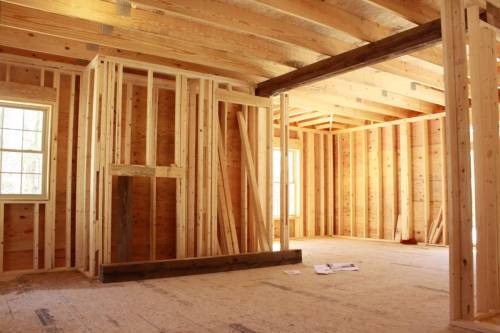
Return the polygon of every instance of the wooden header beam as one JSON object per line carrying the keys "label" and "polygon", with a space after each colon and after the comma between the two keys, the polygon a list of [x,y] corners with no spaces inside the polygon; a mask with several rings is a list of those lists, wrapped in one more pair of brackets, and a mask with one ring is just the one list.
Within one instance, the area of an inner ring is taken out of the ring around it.
{"label": "wooden header beam", "polygon": [[385,61],[431,45],[441,41],[441,21],[438,19],[380,40],[343,53],[317,62],[285,74],[260,83],[257,87],[256,95],[261,96],[269,96],[321,80],[350,71]]}

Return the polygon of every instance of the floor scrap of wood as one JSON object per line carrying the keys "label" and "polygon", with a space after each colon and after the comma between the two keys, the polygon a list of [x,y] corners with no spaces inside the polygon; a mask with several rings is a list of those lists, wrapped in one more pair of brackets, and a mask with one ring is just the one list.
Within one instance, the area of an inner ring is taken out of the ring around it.
{"label": "floor scrap of wood", "polygon": [[[448,249],[436,247],[408,246],[388,243],[322,238],[318,239],[291,242],[291,248],[303,248],[303,264],[184,277],[109,284],[104,285],[96,280],[90,281],[77,272],[66,272],[26,275],[9,280],[0,280],[0,332],[234,332],[238,333],[273,332],[452,332],[448,327]],[[360,272],[343,272],[327,275],[315,275],[313,265],[332,262],[352,262],[359,266]],[[283,270],[300,269],[300,275],[286,275]]]}

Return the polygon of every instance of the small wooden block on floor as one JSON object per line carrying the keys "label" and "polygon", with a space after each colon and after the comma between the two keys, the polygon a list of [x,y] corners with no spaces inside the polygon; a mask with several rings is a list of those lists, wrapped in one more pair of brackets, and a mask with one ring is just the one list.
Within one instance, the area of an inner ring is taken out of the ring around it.
{"label": "small wooden block on floor", "polygon": [[105,264],[101,266],[100,280],[104,283],[129,281],[201,274],[239,270],[258,268],[282,265],[302,263],[302,253],[301,249],[280,251],[252,253],[211,257],[176,259],[157,261],[147,261],[128,263],[123,263]]}

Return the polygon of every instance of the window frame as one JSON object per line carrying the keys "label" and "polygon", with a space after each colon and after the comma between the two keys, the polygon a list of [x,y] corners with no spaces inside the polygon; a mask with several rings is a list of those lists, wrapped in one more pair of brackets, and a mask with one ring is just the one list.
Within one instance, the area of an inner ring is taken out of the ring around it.
{"label": "window frame", "polygon": [[[42,159],[41,184],[41,194],[2,194],[0,191],[0,200],[5,201],[48,201],[50,198],[50,185],[49,181],[50,169],[50,148],[51,121],[53,106],[49,104],[42,104],[19,100],[21,101],[0,99],[0,107],[15,108],[26,110],[42,111],[44,114],[42,133],[42,145],[41,149]],[[6,151],[25,152],[22,150],[5,150],[0,146],[0,153]],[[1,156],[0,154],[0,179],[1,177]]]}
{"label": "window frame", "polygon": [[[289,155],[291,150],[296,154],[298,161],[295,161],[293,168],[294,177],[296,186],[295,187],[295,198],[294,203],[296,215],[289,214],[289,219],[300,219],[302,212],[301,206],[302,198],[301,194],[302,184],[301,170],[302,158],[302,148],[299,139],[289,139]],[[279,138],[275,138],[273,145],[273,151],[276,150],[281,151],[279,143]],[[275,216],[273,213],[273,220],[279,220],[281,216]],[[289,167],[289,173],[290,171],[290,165]],[[275,182],[273,182],[274,187]]]}

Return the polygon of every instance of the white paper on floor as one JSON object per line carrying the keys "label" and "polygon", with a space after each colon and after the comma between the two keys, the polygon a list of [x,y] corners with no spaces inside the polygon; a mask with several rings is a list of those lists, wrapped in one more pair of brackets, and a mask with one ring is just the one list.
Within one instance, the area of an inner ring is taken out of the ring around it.
{"label": "white paper on floor", "polygon": [[292,275],[296,275],[301,274],[301,271],[299,270],[285,270],[283,271],[285,274]]}
{"label": "white paper on floor", "polygon": [[358,267],[352,263],[331,263],[333,264],[328,264],[314,265],[315,271],[317,274],[321,274],[324,275],[333,273],[341,271],[359,271]]}

